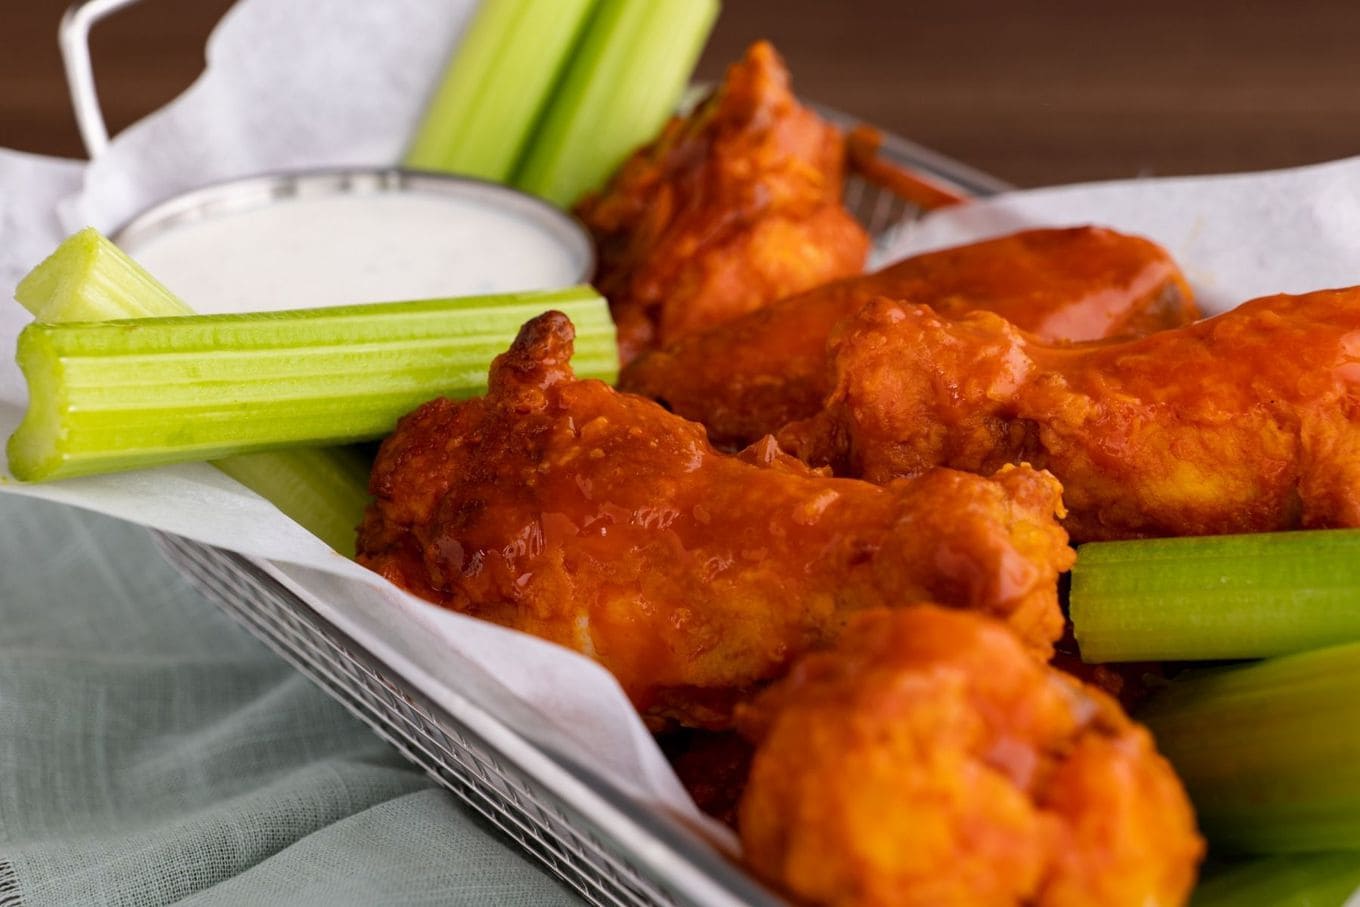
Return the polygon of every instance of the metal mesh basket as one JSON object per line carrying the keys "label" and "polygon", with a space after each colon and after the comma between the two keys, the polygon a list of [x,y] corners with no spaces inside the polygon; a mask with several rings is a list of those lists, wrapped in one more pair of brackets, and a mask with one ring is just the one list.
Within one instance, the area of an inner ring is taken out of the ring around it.
{"label": "metal mesh basket", "polygon": [[[700,904],[776,904],[780,902],[678,821],[640,807],[609,780],[559,753],[549,753],[519,736],[471,701],[455,714],[432,703],[395,672],[333,626],[246,557],[162,533],[157,540],[171,562],[236,619],[450,791],[472,807],[589,902],[605,905]],[[893,241],[921,211],[856,175],[847,182],[846,202],[880,246]],[[895,162],[909,166],[972,195],[991,194],[1004,185],[894,136],[885,136],[881,152]],[[848,116],[822,109],[829,119],[850,124]]]}
{"label": "metal mesh basket", "polygon": [[[632,907],[657,904],[733,905],[782,903],[681,822],[635,803],[614,782],[571,757],[526,740],[471,699],[453,697],[458,708],[441,708],[246,557],[172,535],[156,534],[157,543],[176,568],[263,642],[300,671],[591,903]],[[92,155],[109,141],[98,105],[88,51],[88,31],[95,21],[137,0],[83,0],[70,8],[60,37],[78,125]],[[1007,187],[1002,182],[898,137],[885,134],[880,151],[888,160],[914,169],[970,196],[988,195]],[[881,248],[895,241],[921,211],[854,174],[847,180],[845,202]],[[822,116],[845,127],[855,125],[853,117],[819,106]]]}

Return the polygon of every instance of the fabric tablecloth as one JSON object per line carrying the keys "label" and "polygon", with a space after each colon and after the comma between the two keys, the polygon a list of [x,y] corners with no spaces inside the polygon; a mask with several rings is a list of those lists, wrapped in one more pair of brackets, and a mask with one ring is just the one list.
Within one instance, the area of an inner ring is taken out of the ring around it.
{"label": "fabric tablecloth", "polygon": [[571,904],[576,898],[233,622],[177,575],[141,528],[58,505],[6,495],[0,498],[0,907],[99,904]]}

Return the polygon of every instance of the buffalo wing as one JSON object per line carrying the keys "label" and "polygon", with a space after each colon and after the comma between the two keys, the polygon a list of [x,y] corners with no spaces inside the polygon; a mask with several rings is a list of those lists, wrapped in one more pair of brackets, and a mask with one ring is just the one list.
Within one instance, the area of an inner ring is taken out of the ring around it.
{"label": "buffalo wing", "polygon": [[784,679],[738,710],[738,724],[757,744],[749,780],[738,813],[745,858],[761,875],[808,903],[844,907],[964,907],[1170,907],[1186,902],[1203,849],[1184,790],[1145,730],[1125,717],[1113,699],[1030,657],[1003,625],[978,615],[923,606],[859,614],[832,650],[806,656]]}
{"label": "buffalo wing", "polygon": [[1003,469],[992,479],[944,469],[885,486],[824,476],[764,443],[736,457],[715,452],[701,428],[640,397],[618,393],[600,381],[574,379],[570,366],[573,330],[565,315],[548,313],[526,324],[513,346],[492,365],[488,395],[467,401],[434,400],[404,418],[380,450],[371,479],[373,502],[359,534],[359,559],[397,584],[435,603],[543,637],[589,655],[612,671],[642,713],[660,727],[669,718],[691,726],[726,727],[732,704],[753,687],[778,676],[795,655],[834,637],[849,612],[928,599],[984,612],[1006,620],[1035,652],[1046,657],[1063,629],[1055,585],[1074,556],[1055,517],[1061,490],[1051,476],[1025,467]]}
{"label": "buffalo wing", "polygon": [[814,415],[833,384],[826,346],[834,326],[876,296],[928,305],[951,318],[973,310],[993,311],[1045,339],[1076,341],[1146,333],[1187,323],[1198,316],[1188,284],[1166,251],[1146,240],[1095,227],[1036,230],[908,258],[877,273],[843,280],[779,302],[640,357],[622,373],[621,387],[662,401],[679,414],[704,424],[717,445],[741,445],[778,430],[785,423]]}
{"label": "buffalo wing", "polygon": [[987,474],[1007,463],[1027,463],[1052,472],[1063,483],[1068,531],[1078,540],[1360,526],[1360,288],[1256,299],[1218,317],[1132,341],[1063,346],[1047,343],[992,314],[975,314],[954,322],[929,308],[880,300],[866,307],[847,325],[835,349],[835,389],[820,415],[780,432],[784,448],[839,472],[881,482],[946,466]]}
{"label": "buffalo wing", "polygon": [[842,133],[796,101],[782,62],[768,43],[758,42],[731,68],[719,89],[688,117],[673,119],[654,142],[629,159],[602,193],[585,199],[576,211],[596,238],[600,258],[595,284],[610,302],[619,331],[620,352],[625,363],[641,351],[722,322],[778,299],[863,269],[869,237],[841,204],[845,151]]}

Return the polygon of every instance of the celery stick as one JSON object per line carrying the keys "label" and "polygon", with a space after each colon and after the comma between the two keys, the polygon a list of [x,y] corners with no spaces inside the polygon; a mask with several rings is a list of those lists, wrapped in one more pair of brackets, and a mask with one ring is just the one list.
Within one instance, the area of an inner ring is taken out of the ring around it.
{"label": "celery stick", "polygon": [[1285,656],[1243,666],[1191,672],[1174,680],[1138,713],[1186,785],[1202,828],[1216,852],[1289,853],[1360,849],[1360,642]]}
{"label": "celery stick", "polygon": [[482,0],[455,52],[404,160],[407,167],[466,174],[498,182],[509,180],[589,18],[596,0]]}
{"label": "celery stick", "polygon": [[[40,322],[57,323],[193,314],[191,309],[100,233],[89,227],[69,237],[21,282],[14,295]],[[280,511],[347,557],[354,554],[355,532],[367,504],[367,462],[357,451],[335,449],[287,450],[224,458],[213,465],[275,505]]]}
{"label": "celery stick", "polygon": [[199,316],[63,325],[32,324],[21,333],[16,358],[29,383],[30,407],[8,447],[11,470],[20,480],[35,481],[230,455],[292,445],[338,443],[375,438],[391,431],[398,417],[434,396],[466,397],[484,391],[488,364],[511,343],[521,325],[547,309],[560,310],[577,325],[576,369],[580,375],[613,380],[618,370],[613,328],[604,299],[587,286],[565,290],[264,313]]}
{"label": "celery stick", "polygon": [[38,321],[48,323],[81,322],[193,314],[191,308],[180,300],[120,249],[93,228],[87,227],[64,240],[51,255],[32,270],[15,289],[15,299],[33,314]]}
{"label": "celery stick", "polygon": [[211,463],[224,473],[273,503],[279,510],[346,557],[353,557],[357,530],[369,501],[367,487],[370,465],[369,457],[350,446],[349,447],[305,448],[237,455],[216,460]]}
{"label": "celery stick", "polygon": [[717,0],[600,0],[599,6],[512,183],[560,205],[569,205],[603,182],[632,151],[655,136],[679,100],[720,8]]}
{"label": "celery stick", "polygon": [[1190,907],[1342,907],[1360,887],[1360,853],[1328,853],[1266,858],[1222,869],[1205,879],[1196,889]]}
{"label": "celery stick", "polygon": [[1208,660],[1264,657],[1360,639],[1360,530],[1319,530],[1249,535],[1146,540],[1082,545],[1072,572],[1070,613],[1083,658],[1090,662],[1161,660]]}

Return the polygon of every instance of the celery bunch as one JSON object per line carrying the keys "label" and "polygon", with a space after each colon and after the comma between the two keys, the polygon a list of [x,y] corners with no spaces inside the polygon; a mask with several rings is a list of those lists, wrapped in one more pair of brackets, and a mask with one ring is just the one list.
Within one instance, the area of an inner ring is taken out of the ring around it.
{"label": "celery bunch", "polygon": [[[274,444],[223,442],[250,418],[239,399],[231,416],[233,387],[243,385],[274,399],[275,425],[288,426],[292,414],[278,415],[284,386],[269,387],[270,378],[293,369],[292,390],[309,383],[317,393],[306,405],[316,407],[326,394],[324,369],[281,336],[275,346],[257,350],[275,371],[252,374],[243,350],[215,349],[232,330],[210,318],[173,318],[167,333],[148,330],[155,322],[133,321],[110,326],[83,324],[57,329],[62,323],[188,315],[188,307],[97,231],[88,228],[68,238],[20,283],[15,297],[44,324],[29,328],[25,355],[41,388],[9,448],[11,470],[22,479],[54,478],[109,468],[128,468]],[[438,339],[412,340],[403,354],[365,377],[346,375],[351,381],[370,380],[391,390],[382,373],[411,366],[423,355],[444,356],[453,348],[463,357],[460,376],[449,376],[449,361],[430,364],[426,375],[435,375],[423,396],[474,391],[482,386],[490,358],[506,346],[521,322],[554,305],[575,316],[584,372],[611,378],[617,368],[612,329],[603,302],[591,291],[567,291],[563,294],[545,294],[487,299],[403,304],[444,310],[443,327],[427,327],[427,333],[447,333],[443,348]],[[214,463],[343,554],[352,555],[355,529],[367,503],[367,462],[356,452],[341,448],[283,450],[223,457]],[[283,327],[295,312],[281,315],[224,316],[227,325],[257,321],[255,342]],[[220,406],[213,443],[200,447],[205,430],[198,420],[212,407],[192,407],[195,394]],[[334,413],[324,437],[353,436],[345,427],[351,408],[333,399]],[[356,341],[371,365],[375,354],[367,339],[400,346],[394,335],[341,339],[332,331],[335,342]],[[346,360],[344,350],[312,350],[335,365]],[[151,335],[174,338],[157,353],[145,345]],[[420,334],[419,325],[408,323],[395,332],[409,338]],[[159,370],[142,371],[145,356],[159,357]],[[305,347],[304,331],[292,340]]]}
{"label": "celery bunch", "polygon": [[[22,280],[16,290],[16,299],[41,322],[56,323],[186,315],[193,311],[113,243],[90,227],[71,236]],[[310,449],[281,451],[226,458],[214,462],[218,468],[275,505],[279,510],[347,557],[353,554],[356,528],[367,505],[367,461],[355,451],[346,449]]]}
{"label": "celery bunch", "polygon": [[400,416],[435,396],[465,397],[484,391],[489,362],[508,347],[523,323],[549,309],[564,311],[577,324],[576,368],[582,375],[612,380],[618,371],[613,328],[604,299],[587,286],[565,290],[274,312],[61,324],[32,324],[20,334],[16,359],[29,383],[29,410],[7,446],[11,469],[20,480],[35,481],[217,457],[297,445],[323,445],[375,438],[391,431]]}
{"label": "celery bunch", "polygon": [[566,207],[603,182],[631,152],[652,138],[676,107],[718,13],[719,0],[482,0],[433,96],[405,158],[405,166],[467,174],[513,185]]}

